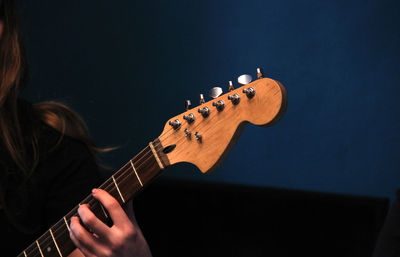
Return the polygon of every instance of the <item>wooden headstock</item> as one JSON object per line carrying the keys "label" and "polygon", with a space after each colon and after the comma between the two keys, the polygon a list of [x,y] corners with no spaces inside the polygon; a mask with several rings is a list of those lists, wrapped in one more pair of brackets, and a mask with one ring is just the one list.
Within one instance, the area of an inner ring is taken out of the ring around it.
{"label": "wooden headstock", "polygon": [[[165,155],[171,165],[180,162],[188,162],[194,164],[204,173],[208,173],[214,170],[219,166],[235,144],[243,129],[248,122],[260,126],[270,126],[276,123],[283,115],[286,109],[287,99],[286,91],[282,84],[277,81],[267,78],[261,78],[251,83],[231,91],[212,100],[185,112],[170,119],[166,124],[162,133],[158,138],[164,150]],[[208,116],[201,114],[199,110],[207,110],[202,108],[208,108],[210,112]],[[219,101],[224,101],[224,109],[218,110]],[[254,96],[251,97],[251,90],[254,89]],[[235,99],[238,95],[240,99],[238,103]],[[190,122],[190,118],[194,116],[194,121]]]}

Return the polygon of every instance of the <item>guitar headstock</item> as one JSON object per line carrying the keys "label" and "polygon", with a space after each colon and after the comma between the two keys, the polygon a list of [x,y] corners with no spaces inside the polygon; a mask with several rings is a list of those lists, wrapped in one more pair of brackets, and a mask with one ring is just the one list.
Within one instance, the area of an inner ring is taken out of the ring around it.
{"label": "guitar headstock", "polygon": [[260,78],[260,79],[226,93],[214,99],[189,110],[168,120],[161,135],[158,138],[164,150],[165,155],[171,165],[180,162],[188,162],[194,164],[200,169],[202,173],[207,173],[214,170],[219,166],[230,151],[237,140],[246,124],[251,123],[260,126],[270,126],[278,122],[285,112],[287,100],[286,91],[282,84],[272,79],[266,78]]}

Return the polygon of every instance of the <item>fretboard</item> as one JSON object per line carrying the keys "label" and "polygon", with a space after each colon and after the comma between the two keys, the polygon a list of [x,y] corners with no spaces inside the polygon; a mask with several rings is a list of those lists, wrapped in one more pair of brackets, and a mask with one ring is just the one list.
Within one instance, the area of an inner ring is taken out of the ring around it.
{"label": "fretboard", "polygon": [[[151,181],[161,173],[161,171],[169,165],[168,160],[162,152],[162,147],[158,139],[151,143],[137,155],[130,160],[99,187],[112,195],[122,205],[131,199]],[[70,227],[69,226],[71,217],[78,216],[77,210],[80,204],[88,204],[91,210],[98,218],[104,222],[109,221],[108,213],[100,203],[90,195],[89,195],[67,214],[55,224],[25,250],[18,255],[18,257],[53,257],[57,256],[61,257],[68,256],[76,247],[70,239],[69,234]]]}

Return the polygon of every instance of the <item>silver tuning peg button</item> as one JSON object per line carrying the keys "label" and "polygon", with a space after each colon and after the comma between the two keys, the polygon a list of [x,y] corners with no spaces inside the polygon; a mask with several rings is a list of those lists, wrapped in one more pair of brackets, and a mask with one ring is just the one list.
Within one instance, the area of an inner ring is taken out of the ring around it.
{"label": "silver tuning peg button", "polygon": [[195,120],[195,115],[193,113],[189,113],[191,114],[185,115],[183,117],[184,121],[185,120],[190,124],[194,122]]}
{"label": "silver tuning peg button", "polygon": [[200,94],[200,101],[199,99],[200,105],[205,103],[205,100],[203,94]]}
{"label": "silver tuning peg button", "polygon": [[238,83],[242,85],[244,85],[249,84],[252,80],[252,79],[251,75],[245,74],[238,77]]}
{"label": "silver tuning peg button", "polygon": [[234,90],[233,82],[231,81],[229,81],[228,84],[229,85],[228,90],[230,91]]}
{"label": "silver tuning peg button", "polygon": [[218,87],[216,87],[212,88],[209,92],[209,95],[210,97],[215,99],[216,98],[220,96],[223,92],[222,88]]}
{"label": "silver tuning peg button", "polygon": [[250,99],[254,97],[255,93],[255,89],[252,87],[248,87],[250,88],[245,89],[244,88],[242,92],[246,94],[246,96]]}
{"label": "silver tuning peg button", "polygon": [[179,119],[177,119],[173,121],[169,121],[169,125],[175,130],[177,130],[181,127],[181,123]]}
{"label": "silver tuning peg button", "polygon": [[204,118],[207,118],[208,117],[210,113],[210,109],[207,107],[203,107],[205,108],[199,108],[198,111]]}
{"label": "silver tuning peg button", "polygon": [[222,100],[218,100],[220,101],[214,102],[213,101],[212,105],[217,108],[218,111],[222,111],[223,110],[225,106],[225,102]]}
{"label": "silver tuning peg button", "polygon": [[263,78],[262,68],[261,70],[261,68],[257,68],[257,78],[259,79]]}
{"label": "silver tuning peg button", "polygon": [[186,111],[190,109],[191,105],[191,101],[190,100],[186,100],[185,103],[185,109]]}
{"label": "silver tuning peg button", "polygon": [[240,102],[240,98],[239,94],[235,93],[234,95],[228,95],[228,100],[231,100],[234,105],[236,105]]}

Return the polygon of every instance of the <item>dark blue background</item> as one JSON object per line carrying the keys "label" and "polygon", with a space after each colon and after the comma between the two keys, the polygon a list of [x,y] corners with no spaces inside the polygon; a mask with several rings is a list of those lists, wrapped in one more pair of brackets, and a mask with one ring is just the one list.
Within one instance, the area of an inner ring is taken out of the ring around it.
{"label": "dark blue background", "polygon": [[248,126],[232,152],[218,171],[209,176],[204,176],[191,165],[179,165],[168,170],[165,176],[193,179],[374,196],[393,196],[396,188],[400,188],[400,107],[398,100],[400,89],[400,2],[392,0],[360,1],[255,1],[183,1],[83,1],[79,0],[59,1],[30,0],[22,2],[23,23],[31,70],[31,84],[24,94],[30,101],[59,100],[66,103],[84,116],[98,145],[102,146],[121,145],[120,149],[104,157],[105,162],[118,168],[160,134],[166,120],[182,112],[184,99],[190,99],[197,103],[199,93],[206,93],[211,87],[220,86],[226,89],[226,83],[244,73],[255,75],[255,68],[263,67],[266,76],[280,81],[287,87],[289,104],[286,115],[276,126],[269,128]]}

